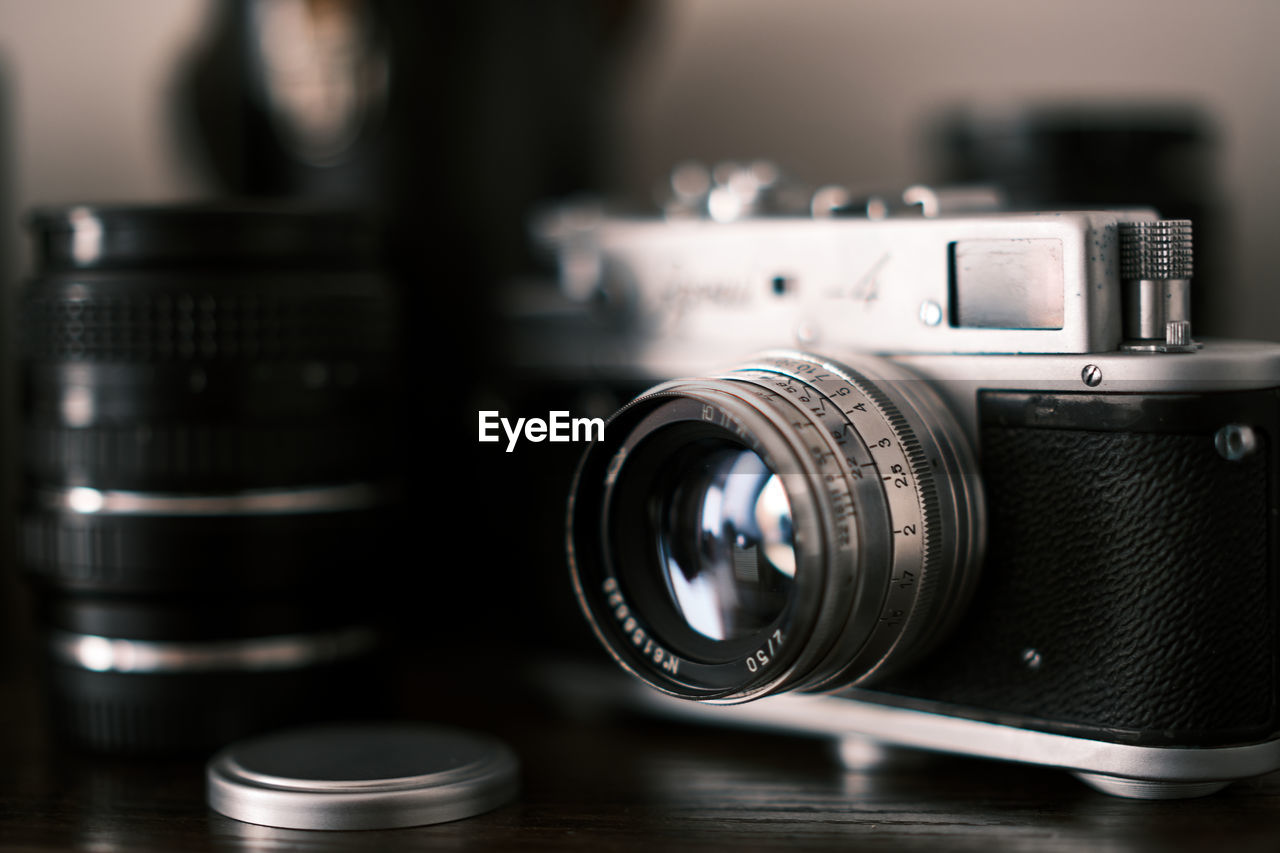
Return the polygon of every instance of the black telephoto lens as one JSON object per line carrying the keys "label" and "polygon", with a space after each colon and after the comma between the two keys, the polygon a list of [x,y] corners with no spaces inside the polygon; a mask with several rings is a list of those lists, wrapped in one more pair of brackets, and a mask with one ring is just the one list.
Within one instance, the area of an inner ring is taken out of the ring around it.
{"label": "black telephoto lens", "polygon": [[30,219],[37,269],[21,296],[24,476],[21,553],[48,635],[53,713],[73,742],[114,753],[206,749],[255,730],[308,718],[350,716],[365,703],[379,639],[378,566],[390,564],[399,493],[394,473],[402,463],[397,292],[380,268],[375,226],[352,212],[254,204],[153,207],[82,206],[38,211]]}

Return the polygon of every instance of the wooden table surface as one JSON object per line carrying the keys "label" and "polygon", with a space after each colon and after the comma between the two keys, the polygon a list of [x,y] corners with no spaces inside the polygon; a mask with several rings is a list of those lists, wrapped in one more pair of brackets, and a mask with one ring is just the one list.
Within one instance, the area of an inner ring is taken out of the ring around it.
{"label": "wooden table surface", "polygon": [[407,717],[485,730],[506,740],[521,758],[523,790],[517,802],[487,814],[444,825],[386,831],[324,832],[269,829],[224,818],[205,807],[202,760],[121,761],[74,754],[53,743],[40,698],[21,671],[6,678],[0,705],[0,849],[6,850],[495,850],[842,849],[1079,850],[1280,850],[1280,774],[1239,783],[1210,798],[1178,802],[1126,801],[1098,794],[1060,771],[901,751],[868,768],[847,772],[834,760],[830,744],[822,740],[719,729],[590,709],[557,707],[508,674],[480,679],[481,666],[462,679],[443,678],[437,673],[405,673]]}

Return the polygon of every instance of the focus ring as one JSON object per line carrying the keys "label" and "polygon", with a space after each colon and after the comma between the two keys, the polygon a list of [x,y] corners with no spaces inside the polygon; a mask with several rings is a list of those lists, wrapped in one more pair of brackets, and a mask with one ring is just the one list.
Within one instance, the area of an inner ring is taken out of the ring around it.
{"label": "focus ring", "polygon": [[[890,538],[891,563],[875,587],[884,597],[864,644],[849,654],[849,660],[835,669],[826,669],[798,686],[802,689],[823,689],[830,685],[856,682],[879,674],[882,667],[899,664],[928,618],[936,584],[930,544],[937,536],[939,512],[933,476],[907,417],[869,378],[850,368],[807,355],[789,353],[766,357],[758,364],[792,381],[804,383],[827,401],[816,408],[809,405],[810,415],[827,422],[825,431],[828,443],[833,443],[831,421],[841,424],[837,429],[852,431],[870,451],[874,467],[868,470],[848,470],[856,485],[866,487],[872,476],[889,510],[888,531],[876,531],[868,524],[859,525],[864,536],[881,535]],[[856,571],[874,571],[876,567],[861,565]],[[848,626],[855,634],[868,626]]]}

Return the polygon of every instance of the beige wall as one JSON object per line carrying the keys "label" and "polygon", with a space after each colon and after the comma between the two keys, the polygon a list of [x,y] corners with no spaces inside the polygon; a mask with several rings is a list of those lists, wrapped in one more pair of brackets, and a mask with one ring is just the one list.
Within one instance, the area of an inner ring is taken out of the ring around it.
{"label": "beige wall", "polygon": [[177,60],[199,34],[207,1],[197,0],[0,0],[0,56],[5,64],[13,102],[10,122],[17,135],[12,144],[18,205],[102,199],[170,199],[198,192],[201,186],[194,172],[176,151],[166,113],[170,76]]}
{"label": "beige wall", "polygon": [[8,230],[0,236],[0,280],[12,280],[29,269],[29,245],[17,222],[32,205],[93,201],[167,200],[197,196],[205,190],[196,172],[177,150],[167,113],[173,65],[197,36],[204,21],[205,0],[0,0],[0,68],[3,72],[3,131],[10,135],[4,142],[7,198],[0,198],[0,224]]}

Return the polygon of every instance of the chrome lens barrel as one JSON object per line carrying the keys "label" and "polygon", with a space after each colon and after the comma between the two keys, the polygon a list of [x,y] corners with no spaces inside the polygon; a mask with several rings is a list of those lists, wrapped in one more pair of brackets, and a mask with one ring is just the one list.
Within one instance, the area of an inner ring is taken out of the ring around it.
{"label": "chrome lens barrel", "polygon": [[577,596],[599,639],[623,667],[664,692],[691,699],[732,703],[787,690],[821,690],[868,683],[911,662],[945,635],[971,595],[984,544],[983,500],[974,460],[960,427],[925,381],[880,358],[838,362],[803,353],[773,353],[714,378],[678,380],[658,386],[618,412],[581,463],[570,507],[568,548]]}

